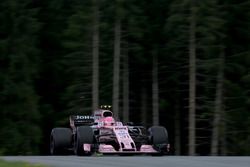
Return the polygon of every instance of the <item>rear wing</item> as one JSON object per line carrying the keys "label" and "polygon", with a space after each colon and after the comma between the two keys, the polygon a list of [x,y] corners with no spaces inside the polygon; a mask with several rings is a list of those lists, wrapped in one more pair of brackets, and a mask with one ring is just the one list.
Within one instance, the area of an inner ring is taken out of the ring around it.
{"label": "rear wing", "polygon": [[93,125],[94,121],[94,117],[93,116],[85,115],[71,115],[70,118],[70,126],[73,127],[80,126],[89,125]]}

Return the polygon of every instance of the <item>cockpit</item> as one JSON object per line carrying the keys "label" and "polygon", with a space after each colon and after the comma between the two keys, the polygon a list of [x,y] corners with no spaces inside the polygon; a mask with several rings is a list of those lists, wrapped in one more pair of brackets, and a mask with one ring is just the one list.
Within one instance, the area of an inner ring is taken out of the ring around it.
{"label": "cockpit", "polygon": [[111,111],[107,110],[105,111],[103,111],[103,117],[113,117],[113,113]]}

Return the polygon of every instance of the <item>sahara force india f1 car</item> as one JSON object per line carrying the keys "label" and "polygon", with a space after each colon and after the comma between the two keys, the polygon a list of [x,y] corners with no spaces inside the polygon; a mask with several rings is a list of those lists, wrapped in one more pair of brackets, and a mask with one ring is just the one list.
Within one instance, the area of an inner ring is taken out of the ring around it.
{"label": "sahara force india f1 car", "polygon": [[122,154],[126,153],[131,154],[135,154],[139,153],[144,154],[159,154],[161,155],[168,154],[170,147],[168,140],[168,135],[167,131],[164,127],[160,126],[151,126],[148,130],[142,126],[134,126],[131,124],[123,125],[123,122],[115,121],[113,117],[113,113],[109,110],[104,109],[100,109],[95,111],[93,116],[88,116],[74,115],[70,116],[70,128],[56,128],[52,129],[50,139],[50,153],[53,155],[60,155],[66,152],[73,151],[77,155],[90,155],[94,153],[98,153],[107,154],[111,153],[116,154]]}

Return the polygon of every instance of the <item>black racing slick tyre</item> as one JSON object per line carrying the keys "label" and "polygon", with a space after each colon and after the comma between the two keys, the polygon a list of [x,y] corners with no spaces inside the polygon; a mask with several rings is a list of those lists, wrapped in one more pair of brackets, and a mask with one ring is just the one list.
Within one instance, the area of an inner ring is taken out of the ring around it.
{"label": "black racing slick tyre", "polygon": [[150,141],[154,148],[154,149],[158,151],[158,153],[154,154],[151,155],[156,156],[168,155],[169,153],[169,147],[168,149],[169,144],[168,137],[168,133],[166,129],[167,128],[165,128],[161,126],[154,126],[149,129],[150,137]]}
{"label": "black racing slick tyre", "polygon": [[91,127],[87,126],[81,126],[77,127],[75,138],[74,149],[75,154],[79,156],[86,155],[91,155],[91,152],[88,152],[84,151],[83,146],[83,144],[93,144],[94,140],[94,133]]}
{"label": "black racing slick tyre", "polygon": [[53,130],[52,128],[50,139],[50,154],[53,155],[62,155],[66,153],[71,146],[72,141],[72,133],[71,129],[67,128],[54,128]]}
{"label": "black racing slick tyre", "polygon": [[161,126],[151,126],[153,127],[149,128],[149,130],[151,141],[153,145],[166,144],[168,144],[168,133],[166,129],[167,128],[165,128]]}

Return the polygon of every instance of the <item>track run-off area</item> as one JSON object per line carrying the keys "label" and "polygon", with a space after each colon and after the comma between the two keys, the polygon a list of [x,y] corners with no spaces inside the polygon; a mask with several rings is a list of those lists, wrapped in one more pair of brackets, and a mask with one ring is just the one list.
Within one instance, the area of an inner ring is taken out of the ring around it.
{"label": "track run-off area", "polygon": [[1,159],[8,161],[21,161],[33,163],[46,165],[50,167],[250,167],[250,156],[157,156],[159,157],[151,156],[109,156],[93,156],[89,157],[69,156],[0,156],[0,160]]}

